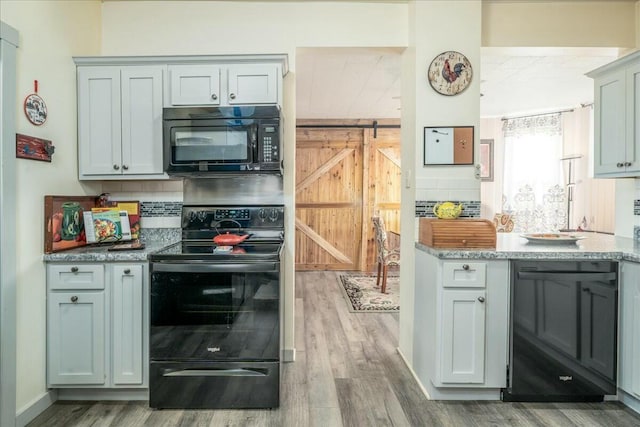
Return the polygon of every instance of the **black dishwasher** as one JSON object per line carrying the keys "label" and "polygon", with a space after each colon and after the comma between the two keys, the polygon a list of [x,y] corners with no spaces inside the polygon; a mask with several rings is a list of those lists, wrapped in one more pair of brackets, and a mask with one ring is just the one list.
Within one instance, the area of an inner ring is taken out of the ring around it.
{"label": "black dishwasher", "polygon": [[506,388],[502,390],[502,401],[603,401],[604,395],[616,394],[617,348],[618,264],[614,261],[513,261],[511,265],[510,353]]}

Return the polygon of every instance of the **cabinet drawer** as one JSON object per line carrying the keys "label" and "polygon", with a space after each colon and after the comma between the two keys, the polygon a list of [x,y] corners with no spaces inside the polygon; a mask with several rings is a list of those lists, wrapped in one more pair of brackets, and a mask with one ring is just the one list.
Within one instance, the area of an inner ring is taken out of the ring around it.
{"label": "cabinet drawer", "polygon": [[486,263],[474,262],[443,262],[443,280],[442,282],[444,287],[485,287],[486,283]]}
{"label": "cabinet drawer", "polygon": [[104,289],[104,265],[90,264],[58,264],[48,266],[48,277],[49,289],[54,290],[79,289]]}

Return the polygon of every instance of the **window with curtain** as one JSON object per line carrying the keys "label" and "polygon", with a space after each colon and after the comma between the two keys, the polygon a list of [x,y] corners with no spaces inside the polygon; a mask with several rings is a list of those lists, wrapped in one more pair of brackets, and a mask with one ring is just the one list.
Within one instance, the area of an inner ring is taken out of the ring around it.
{"label": "window with curtain", "polygon": [[514,232],[537,232],[556,231],[566,226],[567,210],[562,161],[562,129],[560,113],[546,115],[508,119],[503,122],[503,128],[505,149],[504,160],[503,211],[514,216]]}

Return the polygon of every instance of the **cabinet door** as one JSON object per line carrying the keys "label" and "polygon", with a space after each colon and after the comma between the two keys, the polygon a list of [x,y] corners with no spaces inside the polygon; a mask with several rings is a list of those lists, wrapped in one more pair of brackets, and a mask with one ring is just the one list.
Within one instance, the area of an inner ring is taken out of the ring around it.
{"label": "cabinet door", "polygon": [[216,66],[173,65],[168,67],[170,87],[170,105],[178,106],[181,105],[219,105],[221,96],[220,91],[220,68]]}
{"label": "cabinet door", "polygon": [[624,69],[595,80],[594,107],[594,137],[595,141],[594,158],[594,171],[595,175],[604,174],[615,174],[624,173],[626,135],[625,124],[625,82],[626,78]]}
{"label": "cabinet door", "polygon": [[484,379],[485,353],[485,290],[444,290],[442,294],[442,318],[440,362],[441,383],[482,383]]}
{"label": "cabinet door", "polygon": [[620,286],[620,311],[620,332],[619,353],[620,364],[618,372],[618,386],[625,391],[634,395],[640,397],[640,357],[640,263],[623,262]]}
{"label": "cabinet door", "polygon": [[122,120],[122,162],[120,166],[123,174],[162,174],[163,170],[162,145],[162,67],[156,66],[142,66],[138,67],[124,67],[121,72]]}
{"label": "cabinet door", "polygon": [[581,362],[586,366],[600,373],[611,380],[616,380],[616,348],[617,342],[616,338],[617,312],[617,293],[614,287],[595,282],[581,283]]}
{"label": "cabinet door", "polygon": [[48,370],[48,381],[50,385],[101,385],[105,383],[105,310],[104,291],[67,291],[63,292],[49,292],[48,301]]}
{"label": "cabinet door", "polygon": [[120,67],[78,67],[78,132],[79,172],[80,176],[121,174],[121,106],[120,83]]}
{"label": "cabinet door", "polygon": [[278,101],[278,67],[271,65],[247,64],[246,65],[230,67],[228,69],[228,104],[276,104]]}
{"label": "cabinet door", "polygon": [[640,78],[640,64],[636,64],[626,69],[626,124],[626,147],[625,168],[626,172],[640,172]]}
{"label": "cabinet door", "polygon": [[121,385],[142,384],[143,378],[143,324],[143,265],[135,264],[133,265],[113,265],[113,275],[112,292],[113,296],[112,313],[112,329],[113,385]]}

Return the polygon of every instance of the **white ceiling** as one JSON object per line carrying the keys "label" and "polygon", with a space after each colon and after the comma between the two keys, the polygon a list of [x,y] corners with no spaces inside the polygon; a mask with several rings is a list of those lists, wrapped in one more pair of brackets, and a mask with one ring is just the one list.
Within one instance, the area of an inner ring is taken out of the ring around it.
{"label": "white ceiling", "polygon": [[[480,107],[482,117],[501,117],[555,111],[593,102],[593,81],[585,73],[612,61],[620,55],[618,49],[599,48],[595,49],[579,48],[482,48],[480,67],[475,67],[474,79],[480,79],[481,94]],[[401,113],[401,49],[354,49],[310,48],[298,50],[296,58],[297,117],[311,119],[368,119],[399,118]]]}

